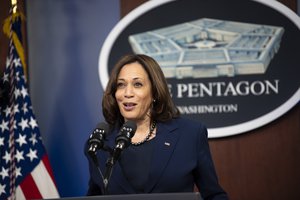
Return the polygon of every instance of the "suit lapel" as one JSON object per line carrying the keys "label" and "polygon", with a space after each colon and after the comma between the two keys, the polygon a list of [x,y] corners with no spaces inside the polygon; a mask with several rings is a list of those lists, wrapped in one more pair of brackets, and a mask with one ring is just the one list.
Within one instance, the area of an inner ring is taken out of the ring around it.
{"label": "suit lapel", "polygon": [[179,137],[179,133],[175,131],[177,128],[177,124],[171,122],[167,124],[164,124],[158,123],[157,130],[157,134],[155,140],[155,146],[153,152],[149,176],[149,181],[146,186],[145,191],[147,193],[151,192],[157,183],[158,183],[159,179],[162,175],[174,150]]}

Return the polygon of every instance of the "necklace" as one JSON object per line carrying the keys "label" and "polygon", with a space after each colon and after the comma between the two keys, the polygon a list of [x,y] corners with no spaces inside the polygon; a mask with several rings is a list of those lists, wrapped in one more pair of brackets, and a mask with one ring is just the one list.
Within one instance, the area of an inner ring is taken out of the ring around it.
{"label": "necklace", "polygon": [[149,139],[153,133],[154,130],[156,126],[156,122],[154,120],[152,124],[152,125],[148,134],[142,141],[138,142],[131,142],[132,145],[137,146],[138,146],[144,143],[149,140]]}

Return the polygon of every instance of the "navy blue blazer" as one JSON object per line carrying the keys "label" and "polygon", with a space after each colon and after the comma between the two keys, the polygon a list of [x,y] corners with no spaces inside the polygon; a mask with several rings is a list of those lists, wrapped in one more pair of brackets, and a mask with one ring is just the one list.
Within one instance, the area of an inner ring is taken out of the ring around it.
{"label": "navy blue blazer", "polygon": [[[207,128],[199,122],[194,121],[180,117],[172,120],[166,123],[157,123],[156,137],[154,141],[154,151],[152,156],[149,179],[144,193],[166,193],[193,192],[196,184],[203,199],[228,199],[226,194],[219,184],[210,152],[207,137]],[[110,181],[108,186],[109,190],[109,194],[135,194],[136,192],[123,174],[120,164],[117,162],[114,166]],[[103,186],[102,179],[98,169],[93,163],[91,158],[86,153],[89,163],[90,176],[89,187],[87,195],[101,195]],[[101,170],[104,174],[105,168],[105,164],[109,155],[106,151],[98,151],[97,156]],[[108,137],[108,146],[115,147],[115,138],[119,131],[114,130]],[[134,167],[134,162],[131,166]]]}

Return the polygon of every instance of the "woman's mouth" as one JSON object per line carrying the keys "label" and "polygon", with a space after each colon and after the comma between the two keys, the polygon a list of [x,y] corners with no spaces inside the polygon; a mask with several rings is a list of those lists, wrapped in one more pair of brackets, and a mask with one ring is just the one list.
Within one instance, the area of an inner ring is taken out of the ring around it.
{"label": "woman's mouth", "polygon": [[130,111],[133,110],[136,105],[135,103],[123,103],[124,107],[124,108],[126,111]]}

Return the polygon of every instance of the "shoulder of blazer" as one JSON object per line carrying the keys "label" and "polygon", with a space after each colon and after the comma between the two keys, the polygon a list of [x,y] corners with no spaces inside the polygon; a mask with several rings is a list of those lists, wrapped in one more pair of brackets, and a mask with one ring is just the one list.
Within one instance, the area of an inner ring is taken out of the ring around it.
{"label": "shoulder of blazer", "polygon": [[206,126],[201,122],[196,120],[183,117],[177,117],[179,118],[175,118],[164,123],[162,123],[163,127],[171,131],[172,130],[179,128],[192,129],[206,129]]}

